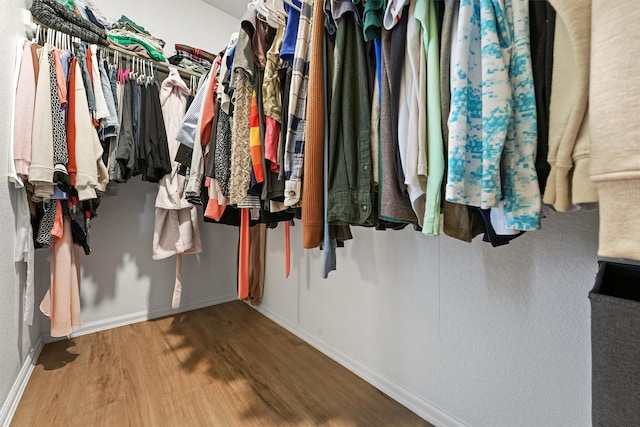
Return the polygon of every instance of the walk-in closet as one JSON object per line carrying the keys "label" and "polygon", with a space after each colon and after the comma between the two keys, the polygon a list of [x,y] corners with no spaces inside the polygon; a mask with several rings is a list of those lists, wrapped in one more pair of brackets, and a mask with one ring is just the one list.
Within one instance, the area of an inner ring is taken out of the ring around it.
{"label": "walk-in closet", "polygon": [[3,0],[0,16],[0,194],[0,426],[559,426],[634,426],[640,424],[640,220],[640,131],[635,123],[640,115],[640,9],[631,2],[590,0]]}

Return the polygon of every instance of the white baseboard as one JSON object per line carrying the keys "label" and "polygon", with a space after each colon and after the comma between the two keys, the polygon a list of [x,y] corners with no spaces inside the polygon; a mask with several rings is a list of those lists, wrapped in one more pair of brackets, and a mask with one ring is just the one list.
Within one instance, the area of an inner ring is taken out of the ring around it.
{"label": "white baseboard", "polygon": [[43,340],[41,335],[37,341],[34,348],[30,352],[23,363],[22,367],[0,411],[0,427],[8,427],[14,415],[34,368],[44,344]]}
{"label": "white baseboard", "polygon": [[444,427],[466,427],[468,424],[418,396],[380,373],[372,369],[340,350],[302,328],[276,311],[264,306],[257,306],[256,309],[270,319],[340,364],[413,412],[435,426]]}
{"label": "white baseboard", "polygon": [[[390,379],[365,365],[328,343],[320,339],[294,323],[279,313],[267,307],[259,306],[257,310],[272,320],[360,377],[429,422],[440,427],[466,427],[468,424],[416,395]],[[149,312],[141,312],[86,324],[71,336],[79,336],[140,322],[165,316],[193,310],[236,300],[238,296],[234,294],[182,306],[177,311],[167,307]],[[15,412],[44,344],[58,340],[44,333],[37,341],[35,346],[26,359],[11,390],[0,411],[0,427],[8,427]]]}
{"label": "white baseboard", "polygon": [[[174,309],[167,307],[150,311],[144,311],[87,323],[83,325],[71,335],[72,338],[136,323],[167,316],[194,310],[237,300],[237,294],[225,296],[199,301],[193,303],[181,305],[178,309]],[[66,338],[55,338],[50,336],[48,332],[42,335],[44,343],[48,343],[60,340]]]}

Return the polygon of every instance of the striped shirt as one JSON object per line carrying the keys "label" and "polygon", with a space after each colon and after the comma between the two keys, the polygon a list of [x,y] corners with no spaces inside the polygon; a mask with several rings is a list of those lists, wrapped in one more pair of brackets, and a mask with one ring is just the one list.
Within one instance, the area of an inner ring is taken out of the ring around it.
{"label": "striped shirt", "polygon": [[[205,80],[200,87],[201,88],[196,95],[185,115],[180,128],[175,138],[177,141],[186,146],[193,149],[196,136],[197,126],[204,104],[206,91],[211,74],[210,72],[205,78]],[[172,134],[167,136],[171,138]]]}
{"label": "striped shirt", "polygon": [[307,96],[309,48],[311,37],[311,28],[312,4],[311,0],[302,0],[301,5],[301,11],[296,42],[289,99],[289,110],[285,148],[285,206],[298,206],[301,199],[305,135],[305,117]]}

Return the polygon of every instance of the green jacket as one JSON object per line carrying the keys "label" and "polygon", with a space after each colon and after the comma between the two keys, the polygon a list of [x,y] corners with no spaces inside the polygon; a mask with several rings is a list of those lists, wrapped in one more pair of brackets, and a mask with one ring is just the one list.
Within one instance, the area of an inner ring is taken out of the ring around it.
{"label": "green jacket", "polygon": [[345,13],[339,21],[336,34],[329,129],[328,202],[328,222],[334,224],[373,225],[374,221],[373,210],[372,161],[370,143],[370,99],[365,44],[361,28],[357,24],[353,13]]}

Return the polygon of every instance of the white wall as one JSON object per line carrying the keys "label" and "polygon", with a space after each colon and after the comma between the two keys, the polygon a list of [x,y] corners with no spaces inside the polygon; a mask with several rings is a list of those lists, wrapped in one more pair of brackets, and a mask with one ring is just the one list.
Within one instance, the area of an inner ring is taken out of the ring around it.
{"label": "white wall", "polygon": [[[155,199],[158,185],[141,181],[138,177],[125,184],[119,185],[102,199],[97,218],[92,222],[91,237],[92,253],[82,259],[81,301],[83,326],[78,330],[80,334],[176,312],[170,309],[175,273],[175,257],[159,261],[151,260]],[[178,3],[171,0],[93,0],[104,14],[115,18],[125,15],[150,31],[154,36],[164,39],[169,47],[178,42],[217,52],[226,46],[231,33],[239,29],[239,20],[228,15],[198,0],[182,0]],[[236,293],[236,275],[233,266],[236,261],[237,229],[220,225],[201,223],[203,254],[184,256],[183,277],[182,310],[205,306],[233,299]],[[49,265],[46,259],[49,251],[37,251],[36,280],[40,295],[48,285]],[[43,330],[49,331],[49,319],[39,313]]]}
{"label": "white wall", "polygon": [[[92,254],[83,257],[81,287],[82,326],[76,333],[80,334],[177,312],[170,309],[175,273],[175,257],[157,261],[151,260],[155,197],[158,186],[135,179],[129,182],[118,186],[115,194],[110,193],[102,199],[97,218],[92,222],[91,237]],[[180,311],[202,307],[235,299],[236,280],[235,269],[229,268],[236,260],[237,229],[221,225],[205,224],[200,223],[204,253],[184,256],[182,283],[183,287]],[[41,288],[48,285],[49,264],[46,259],[49,252],[44,250],[37,253],[37,282]],[[43,330],[49,330],[49,319],[40,314],[43,324]]]}
{"label": "white wall", "polygon": [[[23,365],[35,346],[40,334],[37,323],[32,329],[22,322],[22,301],[25,273],[24,264],[13,262],[14,232],[14,217],[11,199],[14,188],[7,182],[8,147],[12,102],[0,102],[0,209],[3,219],[0,223],[0,240],[3,248],[0,252],[0,409],[0,425],[7,410],[8,399]],[[25,7],[25,0],[9,0],[2,3],[3,10],[0,16],[0,65],[4,76],[0,81],[0,100],[13,100],[13,85],[16,42],[24,33],[24,27],[19,18],[19,9]]]}
{"label": "white wall", "polygon": [[[283,227],[269,231],[266,288],[262,311],[397,398],[423,416],[441,425],[466,424],[477,426],[574,426],[590,424],[590,372],[588,291],[595,275],[597,214],[592,211],[546,218],[543,231],[527,234],[506,247],[493,249],[477,241],[470,245],[445,238],[428,238],[410,230],[379,232],[369,229],[354,229],[355,240],[338,252],[338,269],[325,281],[320,278],[320,251],[301,251],[301,226],[293,227],[292,277],[284,280]],[[151,261],[154,185],[135,181],[118,187],[118,195],[106,197],[93,224],[92,237],[93,254],[84,259],[82,292],[83,318],[89,328],[166,310],[170,303],[174,260]],[[170,48],[177,41],[216,52],[238,28],[238,20],[196,0],[169,1],[95,0],[108,16],[125,14],[165,40]],[[231,295],[236,291],[234,270],[237,230],[207,223],[203,225],[204,255],[185,258],[183,304],[188,305]],[[0,403],[18,374],[22,356],[34,345],[35,332],[24,331],[19,320],[20,298],[10,251],[0,253]],[[9,0],[0,18],[0,59],[4,70],[11,69],[13,54],[10,39],[21,31],[14,17],[23,0]],[[46,251],[38,253],[38,296],[47,284]],[[7,249],[13,240],[12,220],[0,221],[0,238]],[[3,146],[7,136],[8,105],[0,102],[0,140]],[[0,186],[0,207],[10,213],[7,186]],[[7,99],[9,78],[0,83],[0,99]],[[0,171],[4,176],[7,154],[0,149]]]}
{"label": "white wall", "polygon": [[143,27],[155,37],[162,39],[166,42],[164,51],[168,57],[175,53],[174,44],[179,43],[203,49],[215,54],[222,50],[226,45],[231,34],[239,30],[239,19],[228,14],[200,0],[93,0],[99,9],[109,18],[116,20],[124,15]]}
{"label": "white wall", "polygon": [[541,231],[528,233],[504,247],[495,249],[477,239],[470,245],[446,237],[430,238],[410,230],[378,232],[371,229],[354,229],[354,240],[338,251],[338,269],[326,281],[320,278],[321,252],[301,250],[301,226],[292,228],[292,275],[287,281],[284,277],[283,228],[269,231],[265,293],[261,311],[438,425],[507,426],[590,426],[590,313],[588,296],[597,268],[597,212],[577,212],[546,218]]}

